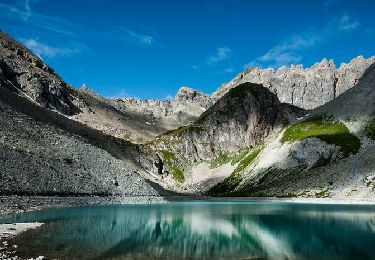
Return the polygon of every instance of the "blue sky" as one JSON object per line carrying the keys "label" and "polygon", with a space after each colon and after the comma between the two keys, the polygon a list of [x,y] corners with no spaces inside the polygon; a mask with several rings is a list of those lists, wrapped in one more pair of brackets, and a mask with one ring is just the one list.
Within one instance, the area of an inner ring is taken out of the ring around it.
{"label": "blue sky", "polygon": [[305,66],[310,66],[324,57],[335,60],[338,67],[341,62],[347,62],[359,55],[367,57],[375,55],[375,0],[321,0],[289,1],[273,0],[254,1],[246,0],[135,0],[131,1],[77,0],[52,1],[44,0],[0,0],[0,28],[21,41],[58,72],[70,84],[78,88],[84,83],[106,97],[168,98],[173,97],[180,86],[189,86],[210,94],[223,83],[229,80],[248,66],[273,67],[301,63]]}

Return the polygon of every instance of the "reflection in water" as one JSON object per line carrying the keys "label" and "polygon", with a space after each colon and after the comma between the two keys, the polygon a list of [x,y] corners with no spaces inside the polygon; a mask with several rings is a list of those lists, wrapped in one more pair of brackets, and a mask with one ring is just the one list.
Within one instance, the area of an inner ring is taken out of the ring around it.
{"label": "reflection in water", "polygon": [[233,259],[259,257],[269,259],[360,259],[375,258],[375,251],[371,250],[375,242],[375,212],[373,206],[331,206],[278,203],[208,203],[186,202],[163,205],[141,206],[115,206],[50,210],[9,217],[0,218],[0,222],[21,222],[34,221],[47,222],[40,229],[28,231],[10,242],[18,244],[23,256],[46,255],[52,258],[69,259],[198,259]]}

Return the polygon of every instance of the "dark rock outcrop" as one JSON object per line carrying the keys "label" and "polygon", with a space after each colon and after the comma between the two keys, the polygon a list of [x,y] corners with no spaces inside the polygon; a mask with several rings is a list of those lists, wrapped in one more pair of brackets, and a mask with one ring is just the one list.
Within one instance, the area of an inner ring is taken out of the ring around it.
{"label": "dark rock outcrop", "polygon": [[0,85],[6,87],[13,91],[18,93],[35,102],[41,106],[48,109],[55,110],[63,114],[68,116],[80,113],[85,106],[84,102],[73,88],[68,85],[48,66],[38,57],[5,33],[0,32]]}

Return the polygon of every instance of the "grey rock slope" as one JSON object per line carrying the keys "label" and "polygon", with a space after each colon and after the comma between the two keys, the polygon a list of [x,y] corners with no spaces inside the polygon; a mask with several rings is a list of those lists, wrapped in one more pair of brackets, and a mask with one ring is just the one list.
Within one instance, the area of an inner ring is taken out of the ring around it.
{"label": "grey rock slope", "polygon": [[340,68],[336,68],[334,61],[324,59],[319,63],[314,64],[311,68],[304,69],[301,65],[293,65],[289,68],[284,66],[276,70],[270,68],[266,69],[256,68],[250,68],[241,73],[228,83],[222,85],[217,91],[212,94],[213,99],[219,98],[230,89],[244,82],[250,82],[262,84],[276,94],[281,102],[288,103],[306,109],[312,109],[322,105],[332,100],[355,85],[364,72],[371,64],[375,62],[375,56],[366,59],[360,56],[345,64],[341,64]]}
{"label": "grey rock slope", "polygon": [[[136,147],[129,143],[105,135],[98,131],[71,120],[57,113],[49,111],[19,96],[5,88],[0,87],[0,178],[1,182],[0,189],[0,196],[80,196],[87,197],[90,203],[96,204],[103,199],[92,199],[92,195],[102,198],[107,198],[106,203],[113,201],[120,203],[123,201],[114,198],[123,197],[125,202],[162,202],[163,199],[155,189],[139,175],[140,168],[135,159]],[[79,199],[80,204],[84,204],[84,199]],[[52,201],[47,206],[55,206]],[[15,199],[6,199],[5,203],[10,201]],[[125,199],[133,197],[137,199]]]}

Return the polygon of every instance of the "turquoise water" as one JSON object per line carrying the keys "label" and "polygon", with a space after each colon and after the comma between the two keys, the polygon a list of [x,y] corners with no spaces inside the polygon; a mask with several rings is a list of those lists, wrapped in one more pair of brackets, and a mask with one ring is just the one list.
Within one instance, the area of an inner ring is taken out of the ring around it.
{"label": "turquoise water", "polygon": [[164,205],[133,205],[54,209],[0,218],[0,223],[13,222],[30,222],[37,221],[47,223],[40,228],[25,232],[10,242],[19,245],[19,253],[25,257],[44,255],[50,258],[69,259],[250,259],[254,258],[269,259],[375,259],[375,206],[314,205],[285,203],[245,202],[177,202]]}

